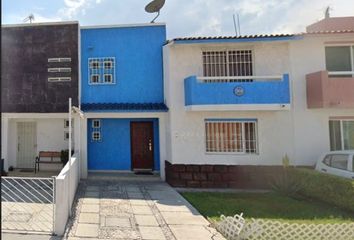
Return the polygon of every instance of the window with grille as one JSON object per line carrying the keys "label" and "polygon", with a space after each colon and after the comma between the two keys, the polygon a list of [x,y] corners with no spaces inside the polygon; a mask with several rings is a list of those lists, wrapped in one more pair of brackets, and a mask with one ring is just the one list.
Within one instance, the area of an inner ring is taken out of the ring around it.
{"label": "window with grille", "polygon": [[[253,76],[253,67],[252,50],[229,50],[227,51],[203,51],[203,73],[204,77],[221,77],[225,76],[229,77],[236,76]],[[252,81],[250,80],[243,80],[246,81]]]}
{"label": "window with grille", "polygon": [[101,133],[98,131],[93,131],[92,134],[92,141],[100,141],[101,139]]}
{"label": "window with grille", "polygon": [[89,58],[88,62],[89,72],[89,84],[93,85],[102,84],[114,84],[115,82],[115,58],[113,57],[104,57],[102,58]]}
{"label": "window with grille", "polygon": [[257,153],[257,124],[256,120],[248,121],[235,120],[229,121],[225,121],[205,120],[206,144],[206,153],[236,153],[253,154]]}
{"label": "window with grille", "polygon": [[96,119],[92,121],[92,128],[100,128],[101,126],[101,121],[97,119]]}
{"label": "window with grille", "polygon": [[92,131],[92,137],[91,135],[92,142],[100,142],[102,141],[101,128],[101,120],[99,119],[93,119],[91,124],[93,125],[91,125]]}

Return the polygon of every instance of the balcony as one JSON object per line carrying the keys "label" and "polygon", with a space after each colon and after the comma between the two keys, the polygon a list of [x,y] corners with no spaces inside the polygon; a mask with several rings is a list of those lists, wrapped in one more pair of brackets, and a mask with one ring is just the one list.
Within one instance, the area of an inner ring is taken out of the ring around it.
{"label": "balcony", "polygon": [[289,74],[285,74],[281,76],[253,76],[231,77],[200,77],[192,76],[184,79],[185,103],[186,110],[191,111],[263,111],[290,110]]}
{"label": "balcony", "polygon": [[354,108],[354,78],[353,76],[354,72],[334,72],[320,71],[306,75],[307,97],[307,105],[309,109],[316,108]]}

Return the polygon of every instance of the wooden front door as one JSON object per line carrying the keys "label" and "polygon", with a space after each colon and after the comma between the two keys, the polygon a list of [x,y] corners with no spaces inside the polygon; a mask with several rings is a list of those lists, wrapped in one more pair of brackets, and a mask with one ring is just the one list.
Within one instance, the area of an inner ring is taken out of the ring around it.
{"label": "wooden front door", "polygon": [[131,122],[130,128],[131,136],[131,150],[132,170],[153,170],[154,164],[154,153],[153,149],[154,145],[153,140],[153,122]]}

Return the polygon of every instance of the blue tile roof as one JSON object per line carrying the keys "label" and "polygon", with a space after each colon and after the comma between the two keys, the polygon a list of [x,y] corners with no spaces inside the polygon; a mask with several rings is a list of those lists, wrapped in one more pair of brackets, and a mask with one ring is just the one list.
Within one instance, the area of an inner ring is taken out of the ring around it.
{"label": "blue tile roof", "polygon": [[80,108],[84,111],[128,111],[128,112],[132,111],[155,112],[155,111],[162,112],[166,112],[168,111],[168,107],[163,103],[82,103]]}

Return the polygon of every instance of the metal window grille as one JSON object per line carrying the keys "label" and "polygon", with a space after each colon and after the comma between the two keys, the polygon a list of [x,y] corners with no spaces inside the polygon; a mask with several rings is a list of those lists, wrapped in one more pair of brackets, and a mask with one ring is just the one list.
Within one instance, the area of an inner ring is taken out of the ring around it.
{"label": "metal window grille", "polygon": [[113,76],[111,75],[113,74],[104,74],[104,82],[107,83],[112,83]]}
{"label": "metal window grille", "polygon": [[101,135],[100,131],[93,131],[92,134],[92,140],[95,141],[100,141],[101,139]]}
{"label": "metal window grille", "polygon": [[[102,58],[89,58],[88,62],[89,70],[89,84],[114,84],[115,82],[115,58],[113,57],[104,57]],[[92,78],[92,76],[99,76],[98,80],[96,77]]]}
{"label": "metal window grille", "polygon": [[92,128],[100,128],[101,126],[101,121],[97,119],[95,120],[93,120],[92,123]]}
{"label": "metal window grille", "polygon": [[244,121],[205,121],[206,141],[206,152],[213,153],[257,153],[257,138],[256,121],[242,122]]}
{"label": "metal window grille", "polygon": [[[220,77],[220,80],[214,80],[211,82],[230,82],[230,79],[227,80],[222,78],[224,76],[232,77],[233,76],[253,76],[253,67],[252,50],[231,50],[227,51],[203,51],[203,73],[204,77]],[[234,79],[236,80],[231,80],[231,82],[252,82],[252,79]]]}
{"label": "metal window grille", "polygon": [[91,83],[99,83],[100,81],[100,75],[98,74],[92,74],[91,77]]}

